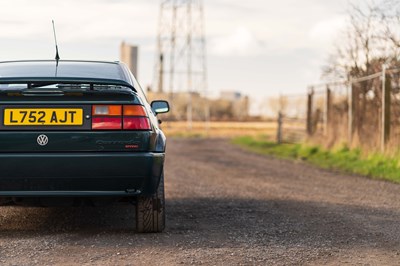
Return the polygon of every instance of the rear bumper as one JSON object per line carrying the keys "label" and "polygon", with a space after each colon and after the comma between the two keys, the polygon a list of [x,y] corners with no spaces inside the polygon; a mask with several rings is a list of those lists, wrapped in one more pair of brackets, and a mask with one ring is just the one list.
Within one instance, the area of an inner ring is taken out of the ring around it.
{"label": "rear bumper", "polygon": [[165,155],[164,153],[139,152],[135,153],[123,152],[104,152],[100,153],[0,153],[0,196],[7,197],[30,197],[37,196],[42,197],[55,196],[121,196],[150,195],[155,193],[162,173]]}

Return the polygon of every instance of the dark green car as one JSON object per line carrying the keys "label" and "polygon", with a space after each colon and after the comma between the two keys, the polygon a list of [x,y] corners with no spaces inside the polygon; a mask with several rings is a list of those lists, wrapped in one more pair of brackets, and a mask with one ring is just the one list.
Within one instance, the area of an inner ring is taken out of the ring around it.
{"label": "dark green car", "polygon": [[164,177],[163,173],[166,139],[158,124],[157,114],[170,111],[166,101],[154,101],[150,105],[135,78],[124,64],[116,62],[66,61],[17,61],[0,63],[0,205],[42,206],[68,205],[77,206],[85,204],[112,203],[136,203],[136,223],[138,232],[160,232],[165,228],[164,195]]}

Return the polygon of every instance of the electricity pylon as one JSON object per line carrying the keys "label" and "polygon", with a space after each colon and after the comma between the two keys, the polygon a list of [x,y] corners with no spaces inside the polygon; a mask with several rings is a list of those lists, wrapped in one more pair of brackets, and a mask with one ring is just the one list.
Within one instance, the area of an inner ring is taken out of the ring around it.
{"label": "electricity pylon", "polygon": [[[202,0],[161,0],[160,8],[157,43],[157,54],[155,68],[155,75],[153,88],[157,89],[159,93],[168,92],[173,111],[174,93],[187,92],[187,115],[188,128],[192,129],[193,110],[192,101],[192,97],[194,93],[202,94],[206,99],[207,87],[206,46],[204,23],[204,12]],[[209,112],[209,107],[207,102],[204,107],[204,119],[208,128]]]}

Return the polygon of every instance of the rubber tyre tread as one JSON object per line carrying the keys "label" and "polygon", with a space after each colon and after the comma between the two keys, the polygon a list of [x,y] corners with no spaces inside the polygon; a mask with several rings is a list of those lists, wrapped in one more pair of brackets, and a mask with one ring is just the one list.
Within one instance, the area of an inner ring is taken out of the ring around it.
{"label": "rubber tyre tread", "polygon": [[156,194],[152,196],[148,197],[144,196],[140,196],[137,198],[136,213],[136,228],[139,233],[153,233],[162,232],[165,227],[165,203],[164,180],[164,175],[162,175],[160,179],[159,185]]}

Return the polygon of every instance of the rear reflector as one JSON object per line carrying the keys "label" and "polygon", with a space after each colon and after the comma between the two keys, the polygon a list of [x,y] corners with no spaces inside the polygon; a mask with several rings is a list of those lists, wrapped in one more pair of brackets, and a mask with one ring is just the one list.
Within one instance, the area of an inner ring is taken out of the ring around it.
{"label": "rear reflector", "polygon": [[92,115],[97,116],[97,115],[108,116],[120,116],[121,114],[121,105],[95,105],[93,106]]}
{"label": "rear reflector", "polygon": [[151,129],[149,121],[150,120],[146,117],[124,117],[123,120],[123,129],[128,130],[149,130]]}
{"label": "rear reflector", "polygon": [[121,122],[121,118],[119,117],[93,117],[92,120],[92,129],[95,130],[112,130],[121,129],[122,127]]}

